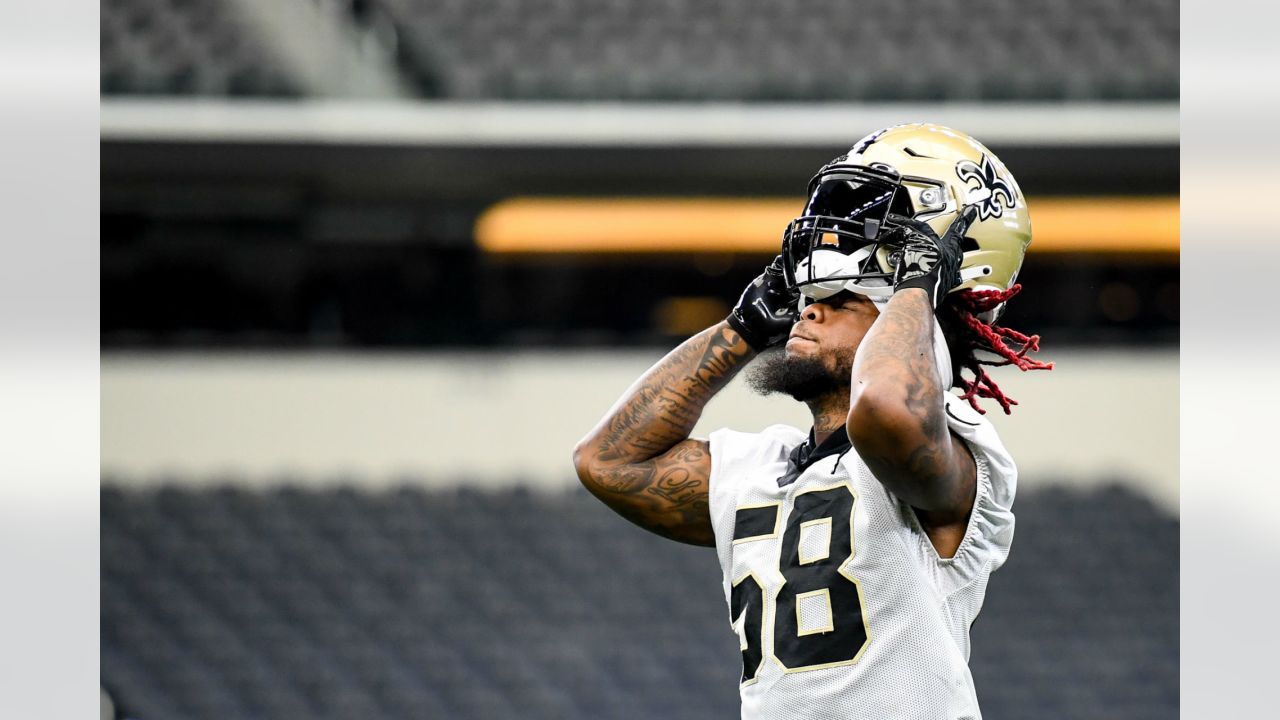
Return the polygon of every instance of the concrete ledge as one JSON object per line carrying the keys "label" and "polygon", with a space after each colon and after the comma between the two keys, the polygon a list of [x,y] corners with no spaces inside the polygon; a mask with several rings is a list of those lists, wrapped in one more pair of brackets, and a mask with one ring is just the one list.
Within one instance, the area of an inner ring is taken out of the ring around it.
{"label": "concrete ledge", "polygon": [[990,146],[1178,145],[1179,119],[1177,103],[823,103],[801,104],[587,102],[581,103],[372,100],[297,100],[291,101],[104,98],[101,104],[101,138],[105,141],[254,142],[361,145],[662,146],[847,146],[866,132],[895,123],[930,121],[964,130]]}

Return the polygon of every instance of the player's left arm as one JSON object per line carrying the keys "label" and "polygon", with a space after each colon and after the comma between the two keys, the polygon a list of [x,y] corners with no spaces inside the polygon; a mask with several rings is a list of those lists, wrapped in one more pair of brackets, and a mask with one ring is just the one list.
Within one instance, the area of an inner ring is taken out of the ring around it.
{"label": "player's left arm", "polygon": [[976,477],[976,465],[965,444],[950,432],[945,415],[945,401],[933,350],[933,309],[924,290],[895,293],[864,339],[854,360],[850,411],[847,428],[852,443],[878,479],[903,500],[937,520],[965,520],[972,504]]}
{"label": "player's left arm", "polygon": [[976,464],[966,444],[950,431],[945,414],[945,388],[934,357],[934,307],[959,280],[960,240],[973,215],[966,213],[956,220],[941,239],[922,223],[913,223],[904,240],[895,275],[895,292],[861,343],[853,364],[850,411],[846,427],[853,445],[878,479],[894,494],[914,507],[940,554],[953,555],[963,535],[976,493]]}

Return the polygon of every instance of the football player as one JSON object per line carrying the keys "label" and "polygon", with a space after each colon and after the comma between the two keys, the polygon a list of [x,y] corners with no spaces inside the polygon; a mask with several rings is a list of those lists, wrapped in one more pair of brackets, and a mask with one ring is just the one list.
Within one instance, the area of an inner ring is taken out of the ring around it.
{"label": "football player", "polygon": [[[574,449],[575,470],[586,487],[610,508],[642,527],[674,540],[717,548],[724,590],[742,653],[741,697],[743,718],[979,718],[979,710],[969,666],[969,630],[982,605],[989,575],[1005,561],[1013,537],[1016,467],[976,402],[989,397],[1008,412],[1014,402],[1004,395],[981,366],[1011,364],[1025,370],[1051,367],[1027,357],[1039,340],[993,324],[1019,287],[1014,283],[1031,236],[1025,198],[1005,166],[977,140],[944,126],[918,124],[889,127],[868,136],[820,170],[809,184],[806,206],[784,233],[783,252],[749,285],[727,319],[682,343],[637,380]],[[702,440],[688,437],[707,402],[750,362],[749,383],[762,393],[783,392],[808,405],[814,419],[810,431],[776,424],[756,434],[721,429]]]}

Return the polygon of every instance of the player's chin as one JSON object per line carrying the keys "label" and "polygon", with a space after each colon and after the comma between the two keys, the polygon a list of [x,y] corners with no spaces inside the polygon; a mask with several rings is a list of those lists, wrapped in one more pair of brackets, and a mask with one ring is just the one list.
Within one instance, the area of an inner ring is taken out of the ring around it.
{"label": "player's chin", "polygon": [[809,356],[816,355],[819,350],[818,344],[814,341],[798,337],[793,337],[788,340],[784,347],[785,354],[789,357],[798,356]]}

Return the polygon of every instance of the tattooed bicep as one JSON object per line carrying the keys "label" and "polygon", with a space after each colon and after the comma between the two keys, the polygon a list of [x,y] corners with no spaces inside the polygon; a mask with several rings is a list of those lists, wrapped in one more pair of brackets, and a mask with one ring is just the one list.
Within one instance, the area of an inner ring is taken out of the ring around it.
{"label": "tattooed bicep", "polygon": [[687,467],[690,471],[701,472],[704,480],[708,480],[711,466],[711,458],[708,440],[694,439],[686,439],[676,444],[668,451],[658,458],[663,461],[675,465]]}
{"label": "tattooed bicep", "polygon": [[678,443],[665,453],[644,462],[616,466],[603,471],[597,479],[597,495],[617,512],[639,526],[670,539],[697,545],[714,546],[714,540],[709,511],[709,482],[711,459],[708,441],[689,439]]}

